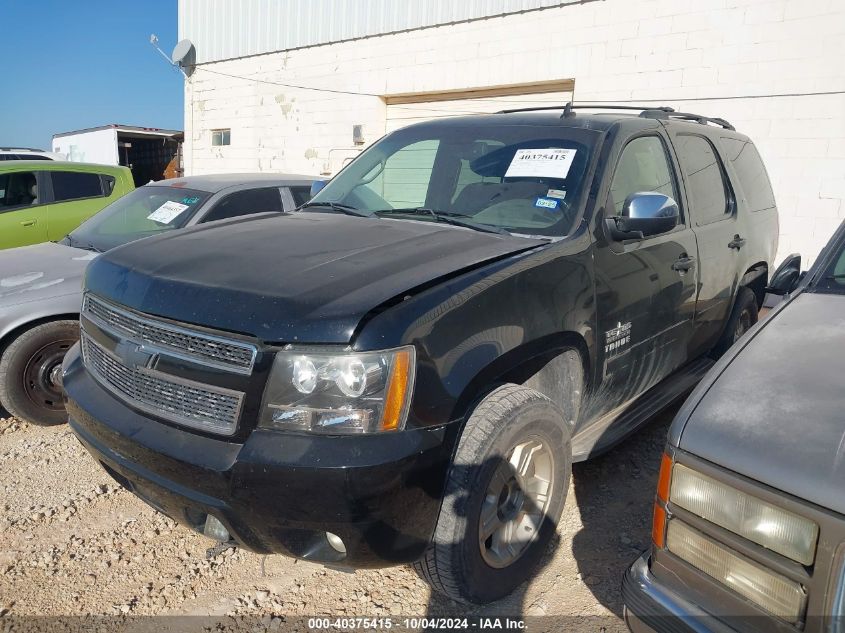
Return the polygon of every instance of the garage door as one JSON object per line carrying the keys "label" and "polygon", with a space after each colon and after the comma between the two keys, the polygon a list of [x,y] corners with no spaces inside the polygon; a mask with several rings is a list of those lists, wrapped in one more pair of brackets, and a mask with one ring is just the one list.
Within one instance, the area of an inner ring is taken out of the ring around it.
{"label": "garage door", "polygon": [[402,95],[386,97],[387,109],[386,131],[390,132],[413,123],[444,117],[483,113],[493,113],[505,109],[562,105],[572,99],[574,84],[571,80],[495,87],[483,89]]}

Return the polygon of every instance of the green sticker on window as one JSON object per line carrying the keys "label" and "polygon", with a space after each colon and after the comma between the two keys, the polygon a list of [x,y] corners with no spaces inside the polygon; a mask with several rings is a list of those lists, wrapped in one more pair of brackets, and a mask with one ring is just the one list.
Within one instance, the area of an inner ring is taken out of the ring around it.
{"label": "green sticker on window", "polygon": [[199,197],[186,197],[181,200],[182,204],[186,204],[189,205],[194,204],[199,201]]}

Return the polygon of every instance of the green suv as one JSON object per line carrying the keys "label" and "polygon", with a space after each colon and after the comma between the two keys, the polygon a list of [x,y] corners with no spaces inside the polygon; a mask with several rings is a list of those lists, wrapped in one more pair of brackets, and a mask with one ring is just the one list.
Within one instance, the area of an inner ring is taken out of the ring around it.
{"label": "green suv", "polygon": [[0,164],[0,250],[61,239],[84,221],[112,202],[135,188],[130,170],[125,167],[58,161],[7,161]]}

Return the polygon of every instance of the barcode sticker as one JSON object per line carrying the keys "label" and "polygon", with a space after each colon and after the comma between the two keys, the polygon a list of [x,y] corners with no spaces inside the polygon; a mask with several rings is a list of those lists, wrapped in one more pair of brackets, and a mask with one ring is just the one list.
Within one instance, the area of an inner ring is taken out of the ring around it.
{"label": "barcode sticker", "polygon": [[504,177],[545,177],[565,179],[570,169],[577,150],[558,148],[549,148],[547,149],[518,149],[506,172]]}
{"label": "barcode sticker", "polygon": [[147,216],[147,218],[156,222],[164,224],[169,224],[190,206],[171,201],[167,201],[159,207],[153,212]]}

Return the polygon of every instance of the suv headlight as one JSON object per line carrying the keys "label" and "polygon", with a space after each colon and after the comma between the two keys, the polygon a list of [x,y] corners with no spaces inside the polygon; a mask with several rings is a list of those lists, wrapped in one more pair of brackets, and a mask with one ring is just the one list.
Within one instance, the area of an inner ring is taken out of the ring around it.
{"label": "suv headlight", "polygon": [[320,348],[286,348],[276,354],[264,396],[259,427],[265,428],[325,434],[359,434],[401,430],[405,425],[413,388],[415,368],[415,349],[411,346],[391,350],[371,352],[358,352]]}
{"label": "suv headlight", "polygon": [[819,527],[812,521],[747,494],[676,462],[673,469],[669,497],[670,502],[717,525],[771,550],[805,565],[812,565],[814,558]]}

